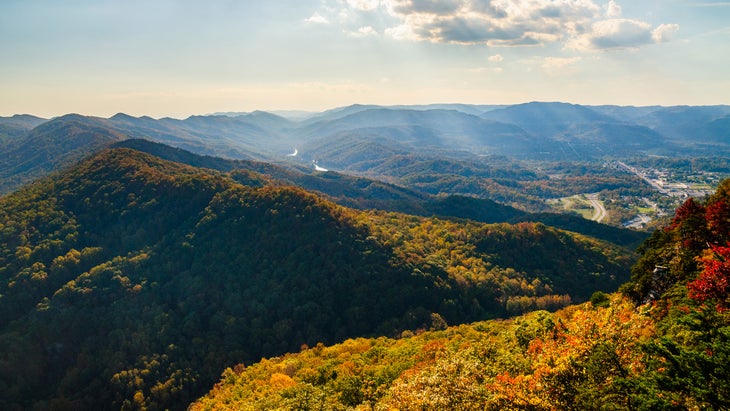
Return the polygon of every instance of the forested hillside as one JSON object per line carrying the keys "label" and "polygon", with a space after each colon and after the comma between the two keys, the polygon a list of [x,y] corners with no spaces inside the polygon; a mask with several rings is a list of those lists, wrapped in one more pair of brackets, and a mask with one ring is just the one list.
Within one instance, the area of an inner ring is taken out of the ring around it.
{"label": "forested hillside", "polygon": [[[646,168],[654,158],[724,159],[726,167],[729,106],[626,107],[608,106],[591,107],[561,103],[533,102],[508,106],[445,105],[393,107],[355,105],[333,110],[299,121],[263,112],[194,116],[184,119],[136,117],[120,113],[106,119],[72,114],[48,120],[27,116],[0,117],[0,193],[7,193],[36,178],[65,166],[120,140],[146,139],[203,155],[224,157],[230,160],[254,160],[277,163],[293,169],[314,171],[314,163],[332,171],[380,181],[428,194],[472,196],[532,212],[559,211],[546,204],[546,200],[588,193],[597,193],[616,201],[603,222],[618,226],[641,214],[631,207],[625,208],[623,199],[629,197],[641,203],[644,197],[651,197],[652,189],[639,176],[605,165],[619,159]],[[696,170],[700,173],[714,172],[707,167]],[[671,212],[677,205],[673,204],[662,211]]]}
{"label": "forested hillside", "polygon": [[628,278],[633,253],[609,243],[535,223],[493,225],[464,221],[460,222],[374,211],[364,212],[341,207],[303,190],[283,185],[252,171],[215,172],[166,161],[134,150],[120,148],[106,151],[0,199],[0,409],[181,409],[208,388],[226,366],[298,350],[302,344],[331,343],[355,336],[390,336],[544,308],[554,309],[587,299],[595,289],[613,290]]}
{"label": "forested hillside", "polygon": [[24,135],[33,128],[47,120],[41,118],[29,115],[14,115],[10,117],[0,117],[0,145],[6,143]]}
{"label": "forested hillside", "polygon": [[[113,144],[113,147],[123,147],[145,152],[164,159],[198,167],[208,168],[220,171],[232,172],[231,177],[248,185],[252,184],[250,171],[260,178],[264,176],[269,178],[269,182],[295,186],[317,193],[338,204],[357,209],[375,209],[427,216],[453,217],[491,223],[541,222],[547,225],[583,234],[634,249],[647,237],[646,233],[623,229],[597,223],[575,215],[551,213],[530,213],[484,198],[456,195],[432,195],[376,180],[334,172],[315,172],[303,167],[295,167],[250,160],[235,160],[199,155],[180,149],[142,139],[129,139]],[[439,161],[431,160],[429,166],[410,171],[408,175],[426,174],[429,167],[435,174],[448,173],[453,176],[462,175],[464,180],[473,178],[478,172],[465,165],[443,160]],[[590,176],[582,180],[599,179],[604,180],[595,184],[614,185],[616,178],[599,177],[600,170],[583,171]],[[586,183],[576,179],[571,179],[563,184],[578,187]],[[546,191],[543,187],[535,184],[535,190]],[[552,190],[557,191],[560,184],[553,184]]]}
{"label": "forested hillside", "polygon": [[15,127],[21,127],[13,137],[4,142],[0,141],[0,193],[7,192],[57,169],[63,168],[84,157],[100,150],[113,142],[127,137],[114,130],[105,126],[102,119],[70,114],[47,122],[40,122],[43,120],[30,116],[15,116],[10,119],[15,121],[0,121],[0,126],[9,124]]}
{"label": "forested hillside", "polygon": [[332,346],[303,347],[301,352],[228,368],[210,393],[193,404],[191,410],[263,410],[286,409],[350,410],[522,410],[722,410],[730,408],[730,286],[730,180],[725,180],[706,202],[689,199],[677,212],[672,224],[658,231],[642,246],[640,262],[634,266],[632,279],[622,289],[623,293],[594,293],[588,303],[565,308],[554,313],[539,311],[505,321],[488,321],[413,334],[405,332],[399,338],[351,339]]}

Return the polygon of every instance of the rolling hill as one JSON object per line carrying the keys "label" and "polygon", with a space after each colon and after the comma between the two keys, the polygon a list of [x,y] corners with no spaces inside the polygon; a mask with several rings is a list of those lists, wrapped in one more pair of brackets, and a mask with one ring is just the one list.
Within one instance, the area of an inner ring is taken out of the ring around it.
{"label": "rolling hill", "polygon": [[[186,119],[135,117],[120,113],[107,119],[70,115],[48,120],[23,115],[0,120],[9,132],[0,143],[0,194],[8,193],[30,181],[117,142],[132,139],[147,139],[202,155],[224,157],[229,160],[250,160],[277,164],[274,179],[329,195],[328,199],[349,207],[382,209],[421,215],[442,214],[444,209],[436,204],[424,204],[422,200],[442,196],[475,197],[484,201],[481,207],[494,208],[493,202],[534,213],[561,211],[546,201],[597,192],[615,204],[603,222],[618,227],[636,216],[643,209],[629,204],[641,204],[650,187],[638,177],[609,166],[615,159],[635,160],[649,167],[656,156],[702,158],[711,157],[722,163],[730,149],[726,127],[728,107],[646,107],[588,106],[536,102],[510,106],[446,105],[384,107],[355,105],[333,110],[299,121],[260,111],[235,115],[192,116]],[[476,210],[453,217],[484,220],[487,213]],[[685,134],[682,140],[662,134],[674,125]],[[340,174],[312,174],[317,166]],[[250,163],[252,172],[269,167]],[[580,223],[569,226],[583,233]],[[650,204],[665,204],[654,197]],[[509,222],[530,217],[516,216]]]}
{"label": "rolling hill", "polygon": [[531,134],[548,137],[558,134],[573,125],[608,122],[616,120],[608,116],[600,114],[588,107],[565,103],[554,103],[532,102],[507,107],[485,112],[481,117],[495,121],[517,125]]}
{"label": "rolling hill", "polygon": [[535,223],[493,224],[446,220],[377,211],[366,212],[343,208],[300,189],[273,183],[267,177],[251,172],[229,174],[169,162],[133,149],[107,149],[67,170],[44,179],[0,199],[0,406],[4,409],[115,409],[137,407],[181,409],[208,388],[226,366],[299,349],[301,344],[331,343],[355,336],[398,335],[407,330],[435,327],[543,308],[552,309],[589,298],[596,289],[613,290],[627,278],[633,253],[616,245]]}
{"label": "rolling hill", "polygon": [[[113,147],[123,147],[145,152],[166,160],[232,173],[232,177],[238,181],[247,180],[250,185],[251,175],[242,171],[253,172],[259,179],[265,175],[267,182],[295,186],[315,192],[340,205],[360,209],[377,209],[426,216],[451,217],[489,223],[541,222],[547,225],[590,236],[634,249],[645,239],[646,234],[596,223],[574,215],[549,213],[530,213],[486,199],[460,195],[432,195],[376,180],[351,176],[335,172],[320,173],[304,167],[281,166],[276,164],[245,160],[233,160],[201,155],[145,140],[130,139],[113,144]],[[526,170],[517,170],[510,174],[504,170],[495,170],[483,164],[429,159],[401,159],[413,162],[411,166],[400,164],[393,168],[405,173],[406,178],[426,178],[430,175],[457,175],[465,179],[477,177],[525,178]],[[381,174],[391,174],[383,170]]]}
{"label": "rolling hill", "polygon": [[689,199],[678,210],[671,224],[655,232],[655,236],[644,244],[631,281],[622,288],[626,295],[595,293],[587,304],[569,307],[553,313],[541,311],[503,321],[489,321],[405,334],[398,338],[350,339],[332,346],[303,347],[300,352],[227,368],[211,391],[191,405],[190,410],[318,409],[477,410],[520,409],[540,410],[645,409],[679,410],[690,409],[727,409],[730,405],[730,374],[726,365],[730,349],[730,294],[727,286],[730,273],[729,220],[730,180],[725,180],[706,202]]}
{"label": "rolling hill", "polygon": [[29,115],[15,115],[10,117],[0,117],[0,145],[17,137],[24,136],[28,131],[48,120]]}
{"label": "rolling hill", "polygon": [[673,140],[685,140],[693,141],[697,137],[701,137],[695,135],[697,129],[717,119],[730,114],[730,107],[724,106],[675,106],[673,107],[664,107],[637,119],[637,123],[651,128],[665,136]]}
{"label": "rolling hill", "polygon": [[[0,193],[9,191],[36,178],[43,176],[52,171],[59,169],[126,137],[113,129],[106,127],[102,119],[71,114],[50,121],[44,122],[0,146],[2,153],[0,157]],[[29,126],[40,121],[31,119]]]}
{"label": "rolling hill", "polygon": [[[389,139],[397,139],[400,143],[410,146],[412,151],[427,149],[454,150],[469,150],[481,153],[530,151],[534,149],[526,133],[514,125],[485,120],[476,116],[453,110],[413,110],[380,108],[359,111],[331,121],[321,121],[304,127],[298,133],[304,141],[332,138],[346,131],[361,130],[377,126],[379,130],[378,134]],[[392,129],[396,136],[390,136],[388,130]],[[321,146],[329,143],[319,142]]]}
{"label": "rolling hill", "polygon": [[[570,158],[578,160],[608,156],[625,156],[644,151],[666,150],[671,151],[661,134],[645,126],[633,123],[632,119],[635,115],[628,114],[626,109],[602,110],[584,106],[564,103],[549,103],[533,102],[508,107],[483,113],[483,118],[517,125],[543,141],[548,157],[559,158]],[[601,112],[601,110],[620,117],[615,118]]]}

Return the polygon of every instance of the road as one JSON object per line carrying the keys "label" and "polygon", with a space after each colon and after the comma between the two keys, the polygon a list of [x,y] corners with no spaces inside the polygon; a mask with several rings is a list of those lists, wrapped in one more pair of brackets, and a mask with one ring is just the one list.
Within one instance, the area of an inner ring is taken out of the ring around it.
{"label": "road", "polygon": [[618,160],[617,164],[627,171],[634,174],[645,181],[645,182],[658,191],[662,194],[669,195],[668,191],[666,190],[659,184],[655,181],[647,177],[644,173],[640,172],[637,168],[630,166]]}
{"label": "road", "polygon": [[595,211],[591,219],[593,221],[600,222],[607,216],[607,212],[601,201],[598,200],[598,194],[595,193],[587,195],[587,198],[591,204]]}

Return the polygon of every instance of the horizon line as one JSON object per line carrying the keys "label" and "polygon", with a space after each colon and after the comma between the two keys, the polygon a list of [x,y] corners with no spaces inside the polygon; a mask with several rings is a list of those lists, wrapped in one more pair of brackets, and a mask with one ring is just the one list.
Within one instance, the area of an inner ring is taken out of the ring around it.
{"label": "horizon line", "polygon": [[299,113],[290,117],[307,117],[357,106],[369,106],[385,108],[404,108],[402,109],[433,106],[497,106],[508,107],[535,103],[548,104],[564,104],[588,107],[603,107],[607,106],[641,108],[654,107],[662,108],[679,107],[715,107],[730,106],[730,103],[710,104],[615,104],[608,103],[600,104],[585,104],[554,100],[532,100],[519,103],[506,104],[502,103],[465,103],[455,102],[445,103],[441,102],[408,104],[401,104],[354,103],[347,105],[337,106],[321,110],[311,110],[291,108],[277,109],[256,109],[248,111],[222,110],[204,113],[189,114],[184,116],[167,115],[159,116],[154,116],[146,114],[135,115],[120,111],[108,116],[96,114],[84,114],[74,111],[52,116],[38,115],[27,112],[0,115],[0,118],[11,118],[21,116],[30,116],[47,120],[51,120],[67,116],[74,115],[104,119],[110,119],[118,115],[124,115],[136,118],[148,117],[156,120],[167,119],[183,120],[198,116],[206,117],[211,116],[232,116],[247,115],[258,112],[273,114],[288,118],[284,113]]}

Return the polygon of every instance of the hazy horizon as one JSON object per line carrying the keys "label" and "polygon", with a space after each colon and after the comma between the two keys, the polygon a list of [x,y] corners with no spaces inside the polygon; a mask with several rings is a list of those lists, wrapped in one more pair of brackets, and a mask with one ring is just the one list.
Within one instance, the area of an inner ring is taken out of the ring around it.
{"label": "hazy horizon", "polygon": [[258,2],[171,0],[122,2],[81,0],[66,4],[45,0],[8,0],[0,3],[0,89],[0,116],[25,113],[47,118],[73,113],[107,118],[119,112],[135,116],[183,118],[200,113],[298,110],[318,112],[355,103],[384,105],[465,104],[516,104],[534,101],[556,101],[587,105],[714,105],[730,103],[730,79],[726,74],[730,59],[730,1],[656,0],[633,2],[618,0],[288,0]]}
{"label": "hazy horizon", "polygon": [[254,109],[246,111],[221,111],[201,113],[192,113],[178,116],[170,115],[154,116],[143,113],[136,115],[120,111],[109,115],[99,115],[75,112],[62,113],[57,115],[49,116],[43,116],[32,113],[20,113],[2,114],[0,117],[6,117],[29,115],[50,120],[51,119],[61,117],[68,115],[77,115],[107,119],[113,117],[118,114],[123,114],[135,117],[150,117],[157,120],[165,118],[184,119],[195,116],[232,115],[244,115],[256,112],[265,112],[273,114],[293,120],[302,119],[306,119],[330,111],[335,111],[358,105],[367,106],[377,106],[385,108],[411,108],[420,109],[430,106],[467,105],[468,106],[505,106],[518,105],[532,103],[544,103],[549,104],[553,103],[564,104],[579,105],[587,107],[610,106],[633,107],[639,108],[644,107],[661,107],[665,108],[669,107],[690,106],[698,107],[705,106],[730,106],[729,104],[689,105],[684,104],[672,105],[626,105],[604,104],[582,104],[564,101],[525,101],[512,104],[474,103],[460,103],[456,102],[444,103],[402,104],[379,104],[353,103],[341,106],[331,107],[321,110],[276,109],[266,110]]}

